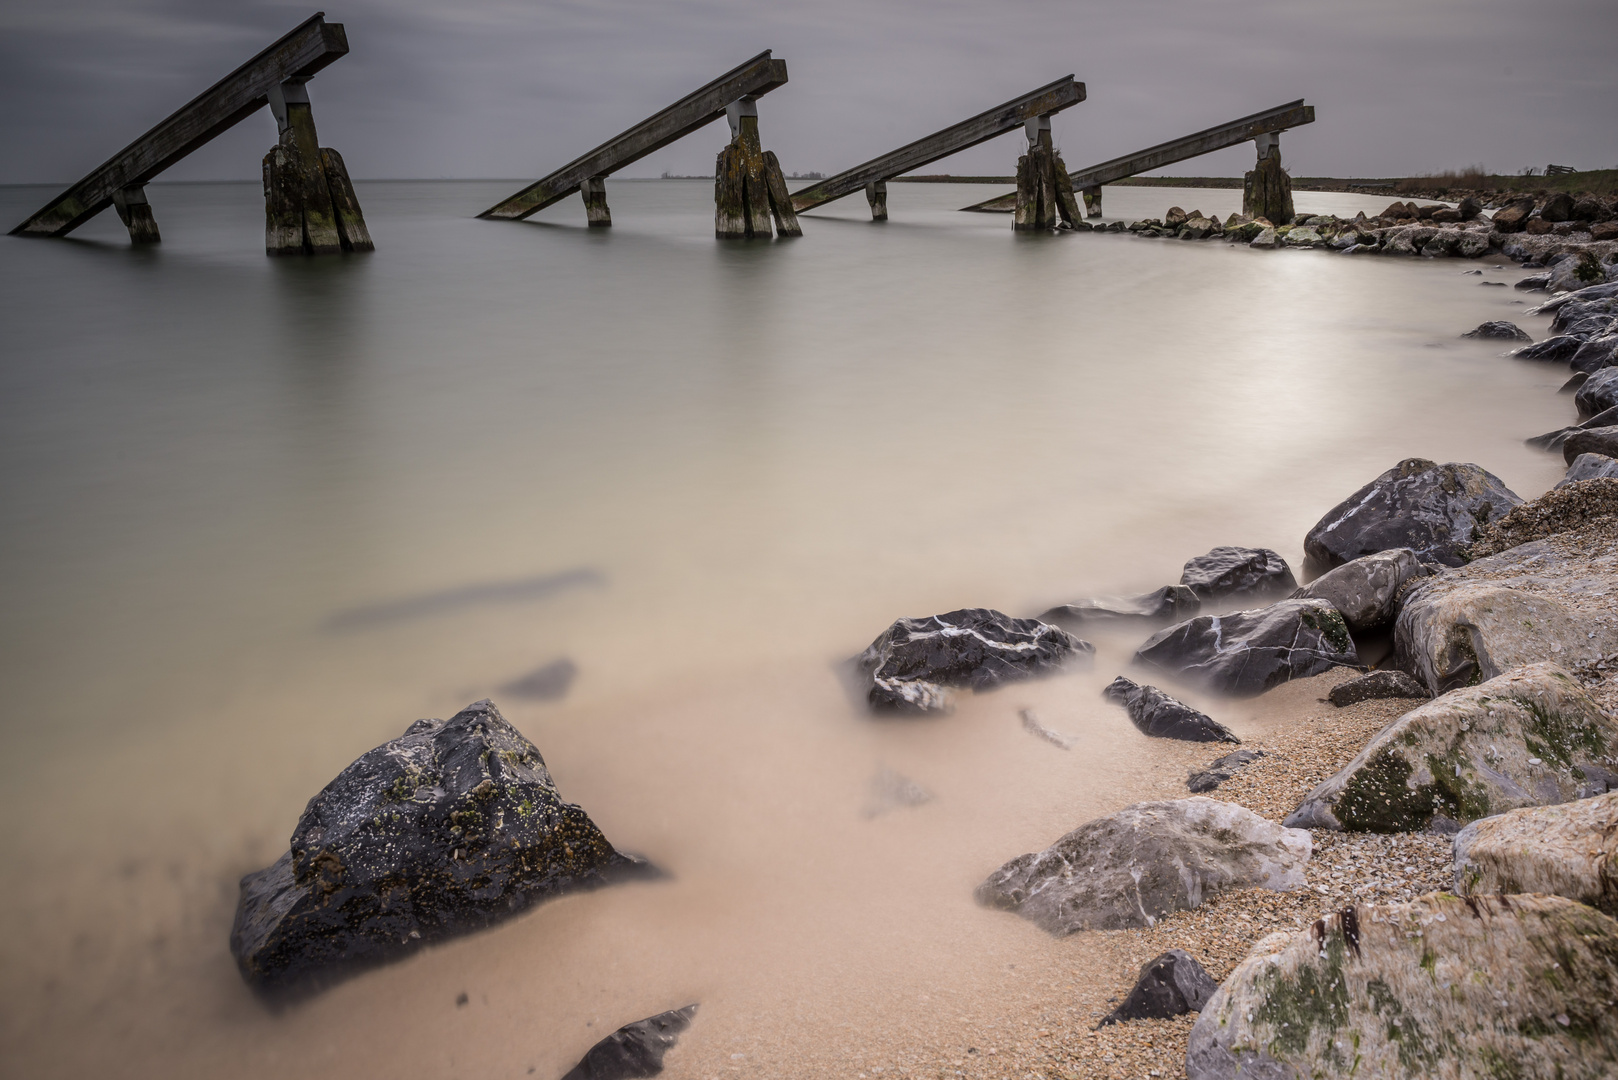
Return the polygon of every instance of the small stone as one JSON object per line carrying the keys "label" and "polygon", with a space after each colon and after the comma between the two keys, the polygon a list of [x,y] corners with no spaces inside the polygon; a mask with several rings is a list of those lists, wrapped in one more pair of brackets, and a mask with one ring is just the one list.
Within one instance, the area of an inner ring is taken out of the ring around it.
{"label": "small stone", "polygon": [[1150,961],[1141,968],[1137,981],[1123,1001],[1100,1021],[1098,1028],[1125,1021],[1139,1019],[1164,1019],[1192,1012],[1200,1012],[1218,989],[1218,985],[1200,964],[1184,950],[1171,949]]}
{"label": "small stone", "polygon": [[1188,789],[1193,793],[1204,793],[1215,789],[1222,783],[1230,779],[1239,770],[1254,761],[1267,755],[1263,750],[1240,750],[1216,759],[1204,768],[1189,774],[1187,782]]}
{"label": "small stone", "polygon": [[[575,1067],[564,1076],[562,1080],[637,1080],[658,1075],[663,1069],[663,1057],[690,1025],[698,1006],[693,1004],[679,1009],[668,1011],[622,1027],[590,1049]],[[734,1059],[745,1055],[733,1054]]]}
{"label": "small stone", "polygon": [[1381,670],[1362,675],[1338,684],[1329,691],[1328,698],[1334,706],[1343,707],[1369,700],[1395,698],[1426,699],[1430,696],[1425,688],[1408,674],[1395,670]]}
{"label": "small stone", "polygon": [[1225,727],[1204,714],[1167,695],[1155,687],[1137,684],[1119,675],[1102,693],[1110,701],[1124,705],[1136,727],[1148,736],[1202,742],[1221,742],[1240,743],[1239,739]]}

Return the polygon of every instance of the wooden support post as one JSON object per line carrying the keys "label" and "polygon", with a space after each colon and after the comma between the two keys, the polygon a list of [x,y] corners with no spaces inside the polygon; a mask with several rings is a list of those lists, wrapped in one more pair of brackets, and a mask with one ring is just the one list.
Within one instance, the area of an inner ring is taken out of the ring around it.
{"label": "wooden support post", "polygon": [[375,250],[341,156],[335,150],[320,147],[304,79],[292,79],[271,88],[267,97],[281,133],[278,144],[265,156],[263,165],[266,206],[266,252],[272,255],[303,254],[333,254],[346,250],[366,251]]}
{"label": "wooden support post", "polygon": [[1083,199],[1088,217],[1099,217],[1103,215],[1102,202],[1102,186],[1098,184],[1083,188]]}
{"label": "wooden support post", "polygon": [[[266,105],[271,89],[289,80],[305,80],[349,51],[342,25],[327,24],[319,12],[168,117],[10,231],[13,235],[63,236],[108,207],[116,206],[136,242],[156,241],[156,224],[146,203],[129,196],[179,160]],[[137,220],[142,236],[136,237]]]}
{"label": "wooden support post", "polygon": [[773,151],[764,151],[763,156],[771,210],[777,234],[781,237],[801,237],[803,233],[793,206],[779,162]]}
{"label": "wooden support post", "polygon": [[1078,210],[1072,187],[1058,153],[1054,149],[1048,115],[1029,119],[1027,123],[1029,142],[1028,152],[1018,161],[1017,177],[1018,185],[1013,230],[1020,231],[1043,231],[1058,228],[1063,223],[1072,228],[1078,220]]}
{"label": "wooden support post", "polygon": [[[767,156],[760,146],[756,101],[750,96],[728,105],[726,110],[733,137],[716,161],[715,232],[719,239],[770,238],[773,222],[784,222],[789,215],[793,232],[782,231],[782,235],[802,235],[789,199],[785,197],[785,183],[773,154]],[[770,175],[772,163],[775,176]]]}
{"label": "wooden support post", "polygon": [[[1070,177],[1073,188],[1087,191],[1086,203],[1091,207],[1090,216],[1099,216],[1099,186],[1128,177],[1151,171],[1176,162],[1248,141],[1264,133],[1272,133],[1314,122],[1314,108],[1303,104],[1302,99],[1071,173]],[[1013,212],[1018,196],[1013,191],[961,209],[968,211]],[[1088,191],[1094,191],[1095,199],[1089,198]]]}
{"label": "wooden support post", "polygon": [[587,213],[587,223],[589,227],[610,227],[612,223],[610,211],[606,200],[605,181],[604,175],[584,179],[580,186],[580,191]]}
{"label": "wooden support post", "polygon": [[144,186],[138,185],[120,189],[113,194],[113,204],[120,218],[127,228],[132,242],[136,244],[159,243],[161,239],[158,227],[145,194]]}
{"label": "wooden support post", "polygon": [[871,212],[873,221],[886,221],[889,217],[886,203],[887,187],[885,179],[868,182],[865,188],[866,196]]}
{"label": "wooden support post", "polygon": [[1254,170],[1244,175],[1243,213],[1254,218],[1262,217],[1275,225],[1290,224],[1295,214],[1290,178],[1282,167],[1278,133],[1264,133],[1254,139],[1258,159]]}

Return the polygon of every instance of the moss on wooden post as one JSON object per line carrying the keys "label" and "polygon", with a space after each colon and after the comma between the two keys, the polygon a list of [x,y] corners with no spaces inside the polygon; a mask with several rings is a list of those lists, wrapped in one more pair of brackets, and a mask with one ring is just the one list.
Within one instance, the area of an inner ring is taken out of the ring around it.
{"label": "moss on wooden post", "polygon": [[1243,214],[1255,218],[1263,217],[1275,225],[1289,224],[1295,215],[1290,178],[1282,167],[1278,139],[1272,139],[1260,155],[1254,170],[1244,175]]}
{"label": "moss on wooden post", "polygon": [[715,233],[719,239],[768,238],[772,235],[772,222],[782,236],[802,236],[776,155],[761,150],[756,107],[749,98],[732,105],[729,110],[733,139],[719,155],[716,164],[715,197]]}
{"label": "moss on wooden post", "polygon": [[1026,154],[1019,159],[1017,174],[1017,199],[1013,222],[1015,231],[1035,231],[1056,229],[1064,223],[1071,227],[1078,221],[1077,200],[1060,154],[1054,150],[1048,124],[1039,129]]}

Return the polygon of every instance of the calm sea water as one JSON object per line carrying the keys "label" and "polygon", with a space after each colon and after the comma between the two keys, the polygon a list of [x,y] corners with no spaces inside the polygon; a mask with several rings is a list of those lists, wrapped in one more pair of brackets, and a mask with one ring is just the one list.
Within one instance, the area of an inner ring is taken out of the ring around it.
{"label": "calm sea water", "polygon": [[[801,241],[716,243],[707,182],[609,183],[615,227],[591,232],[575,199],[520,225],[472,220],[516,183],[362,183],[374,256],[268,260],[257,185],[156,185],[150,194],[165,242],[134,251],[110,212],[62,242],[0,238],[0,685],[4,686],[0,922],[0,1055],[16,1075],[449,1075],[556,1075],[617,1024],[700,998],[704,1018],[669,1064],[671,1076],[765,1073],[884,1009],[901,1026],[938,990],[1056,949],[1027,923],[971,906],[971,887],[998,864],[1138,795],[1158,752],[1098,697],[1140,635],[1102,636],[1092,669],[967,701],[953,717],[911,724],[873,723],[847,700],[834,669],[895,618],[981,604],[1028,616],[1061,601],[1176,582],[1182,561],[1220,543],[1274,547],[1297,566],[1306,528],[1348,492],[1407,455],[1482,463],[1527,498],[1557,480],[1560,462],[1521,443],[1572,415],[1561,372],[1456,336],[1486,318],[1521,318],[1523,294],[1478,283],[1516,280],[1509,266],[1276,252],[1109,235],[1013,236],[1008,216],[955,213],[990,188],[894,184],[882,226],[853,198],[806,217]],[[263,1010],[238,981],[225,944],[239,875],[278,856],[305,801],[351,759],[409,725],[490,695],[541,748],[565,796],[584,805],[613,841],[672,870],[672,880],[562,899],[492,932],[433,949],[281,1014]],[[1240,192],[1116,188],[1105,194],[1110,217],[1160,216],[1170,202],[1224,216]],[[929,805],[866,822],[859,811],[873,772],[896,768],[936,794]],[[563,657],[578,673],[562,700],[517,698],[502,687]],[[1029,704],[1082,745],[1063,755],[1020,732],[1015,709]],[[47,188],[1,188],[0,219],[18,221],[53,193]],[[1351,213],[1386,200],[1300,193],[1299,209]],[[1188,694],[1240,730],[1277,717]],[[775,1048],[732,1057],[747,1032]]]}

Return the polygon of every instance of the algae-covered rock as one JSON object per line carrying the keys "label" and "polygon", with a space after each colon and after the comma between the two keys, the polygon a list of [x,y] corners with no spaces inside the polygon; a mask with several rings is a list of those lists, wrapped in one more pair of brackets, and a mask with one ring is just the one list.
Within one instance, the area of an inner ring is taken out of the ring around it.
{"label": "algae-covered rock", "polygon": [[1412,457],[1398,463],[1329,511],[1306,535],[1304,546],[1308,557],[1323,570],[1362,556],[1397,548],[1412,548],[1420,560],[1458,567],[1465,562],[1465,550],[1479,527],[1499,517],[1522,501],[1493,475],[1474,464],[1440,463]]}
{"label": "algae-covered rock", "polygon": [[1016,912],[1055,935],[1085,930],[1152,926],[1167,913],[1194,908],[1223,889],[1261,887],[1283,891],[1302,887],[1312,842],[1306,831],[1284,828],[1244,808],[1198,796],[1174,801],[1141,803],[1080,826],[1043,851],[1020,856],[1001,867],[975,890],[979,904]]}
{"label": "algae-covered rock", "polygon": [[1350,631],[1363,632],[1373,630],[1391,623],[1395,614],[1395,603],[1404,585],[1414,579],[1427,576],[1428,572],[1410,548],[1399,548],[1359,557],[1331,570],[1294,593],[1294,597],[1323,599],[1340,611]]}
{"label": "algae-covered rock", "polygon": [[1381,731],[1344,769],[1315,788],[1284,823],[1291,827],[1391,833],[1431,829],[1452,832],[1468,822],[1521,807],[1561,803],[1588,793],[1590,784],[1618,768],[1618,727],[1574,677],[1553,663],[1524,667],[1478,686],[1454,690],[1408,713]]}
{"label": "algae-covered rock", "polygon": [[963,609],[927,618],[899,618],[854,661],[870,682],[866,696],[872,708],[899,711],[941,711],[950,707],[949,687],[990,688],[1006,681],[1028,678],[1054,671],[1073,658],[1094,652],[1093,646],[1055,626],[1032,619],[1016,619],[990,609]]}
{"label": "algae-covered rock", "polygon": [[1357,666],[1359,661],[1352,638],[1341,614],[1329,603],[1315,599],[1287,599],[1263,608],[1214,616],[1199,616],[1153,634],[1136,652],[1135,659],[1216,691],[1239,696],[1254,696],[1290,680],[1319,674],[1338,666]]}
{"label": "algae-covered rock", "polygon": [[1463,1080],[1487,1078],[1597,1080],[1618,1075],[1618,921],[1582,904],[1552,896],[1458,898],[1434,893],[1402,904],[1356,904],[1296,934],[1275,933],[1260,941],[1204,1008],[1188,1039],[1186,1069],[1188,1080],[1294,1080],[1348,1076],[1395,1080]]}
{"label": "algae-covered rock", "polygon": [[1511,893],[1546,893],[1577,900],[1618,918],[1618,773],[1609,773],[1601,785],[1611,791],[1561,805],[1519,809],[1471,823],[1454,840],[1454,891],[1462,895],[1485,895]]}
{"label": "algae-covered rock", "polygon": [[620,876],[656,875],[647,862],[618,853],[580,807],[562,800],[537,749],[486,700],[472,704],[448,720],[417,720],[403,735],[359,757],[309,802],[291,837],[290,850],[269,868],[244,876],[230,945],[243,977],[258,990],[273,992],[311,990],[355,969],[395,958],[429,941],[485,927],[553,894],[606,883]]}

